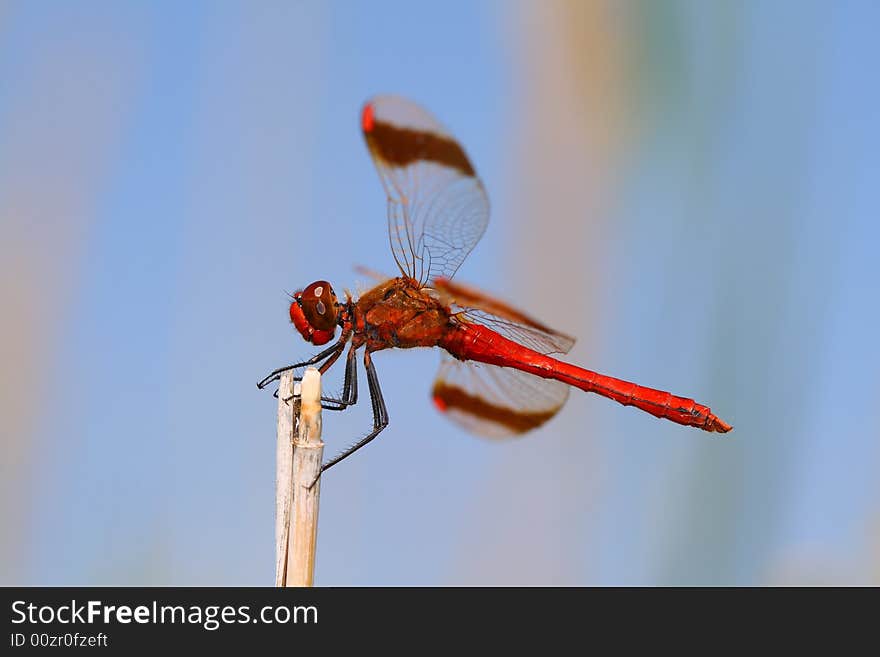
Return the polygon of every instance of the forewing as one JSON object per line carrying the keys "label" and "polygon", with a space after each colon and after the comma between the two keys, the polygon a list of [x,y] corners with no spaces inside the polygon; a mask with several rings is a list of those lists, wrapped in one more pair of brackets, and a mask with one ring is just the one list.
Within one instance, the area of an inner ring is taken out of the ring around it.
{"label": "forewing", "polygon": [[489,203],[483,185],[461,146],[431,114],[411,101],[396,96],[380,96],[372,99],[365,105],[362,114],[362,127],[367,145],[388,196],[388,228],[392,252],[402,273],[424,283],[437,277],[452,277],[484,233],[489,217]]}
{"label": "forewing", "polygon": [[444,356],[432,392],[434,404],[445,416],[471,433],[490,438],[506,438],[522,434],[541,426],[556,414],[564,404],[569,394],[569,387],[563,383],[534,376],[514,369],[498,367],[469,361],[459,361]]}

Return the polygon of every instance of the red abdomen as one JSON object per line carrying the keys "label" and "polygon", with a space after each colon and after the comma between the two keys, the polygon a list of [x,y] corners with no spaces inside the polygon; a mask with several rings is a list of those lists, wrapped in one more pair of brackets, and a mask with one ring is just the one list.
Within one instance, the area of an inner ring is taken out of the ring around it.
{"label": "red abdomen", "polygon": [[633,406],[660,418],[664,418],[680,424],[697,427],[710,432],[726,433],[731,430],[731,426],[713,414],[709,408],[690,399],[607,376],[566,363],[536,352],[506,338],[483,326],[476,324],[461,324],[448,332],[439,345],[460,360],[470,360],[498,366],[514,368],[542,378],[553,379],[588,392],[593,392],[609,398],[627,406]]}

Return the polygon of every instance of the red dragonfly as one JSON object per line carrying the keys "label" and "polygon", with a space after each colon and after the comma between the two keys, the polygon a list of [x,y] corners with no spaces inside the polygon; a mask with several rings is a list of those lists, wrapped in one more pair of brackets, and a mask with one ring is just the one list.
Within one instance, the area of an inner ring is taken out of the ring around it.
{"label": "red dragonfly", "polygon": [[518,435],[543,425],[561,409],[572,387],[595,393],[662,418],[711,432],[726,433],[733,428],[711,412],[709,408],[690,399],[607,376],[559,360],[553,356],[567,353],[576,341],[477,289],[450,280],[482,236],[489,221],[489,202],[483,185],[462,147],[429,112],[407,99],[382,95],[365,103],[360,122],[366,143],[387,194],[387,218],[391,248],[401,276],[380,283],[355,300],[349,293],[341,303],[328,281],[318,280],[293,295],[289,316],[302,338],[316,346],[329,343],[340,328],[339,339],[307,361],[277,369],[257,384],[260,389],[279,379],[283,371],[316,365],[322,374],[336,362],[350,341],[341,398],[322,398],[324,409],[341,411],[357,402],[356,353],[362,346],[373,413],[373,428],[369,434],[322,466],[322,473],[371,441],[388,425],[388,415],[371,354],[389,348],[440,347],[447,353],[432,390],[435,407],[473,433],[491,437]]}

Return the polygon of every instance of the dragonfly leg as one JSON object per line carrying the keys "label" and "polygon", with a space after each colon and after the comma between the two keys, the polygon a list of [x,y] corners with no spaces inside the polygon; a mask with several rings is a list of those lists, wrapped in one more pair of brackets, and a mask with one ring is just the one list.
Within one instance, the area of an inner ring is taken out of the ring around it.
{"label": "dragonfly leg", "polygon": [[357,381],[356,349],[353,343],[349,350],[346,362],[345,376],[342,395],[341,399],[326,397],[321,398],[323,409],[333,411],[342,411],[351,406],[356,404],[358,396]]}
{"label": "dragonfly leg", "polygon": [[309,359],[309,360],[279,368],[271,372],[263,379],[257,383],[257,388],[262,389],[272,382],[280,379],[281,374],[290,370],[311,366],[315,365],[328,357],[332,359],[322,365],[321,374],[332,365],[342,352],[344,345],[348,338],[348,334],[343,334],[338,342]]}
{"label": "dragonfly leg", "polygon": [[371,359],[370,352],[366,351],[364,357],[364,362],[366,370],[373,413],[373,429],[369,434],[324,464],[318,477],[310,484],[309,489],[313,486],[324,472],[361,448],[378,436],[389,424],[388,414],[381,391],[377,374]]}
{"label": "dragonfly leg", "polygon": [[[327,359],[319,368],[319,372],[322,374],[333,365],[342,353],[344,346],[344,342],[340,342],[333,346],[336,348]],[[296,395],[291,395],[292,396],[283,400],[287,403]],[[300,381],[302,377],[294,377],[294,382]],[[330,398],[328,398],[329,401],[337,401]],[[324,401],[323,396],[321,401]]]}

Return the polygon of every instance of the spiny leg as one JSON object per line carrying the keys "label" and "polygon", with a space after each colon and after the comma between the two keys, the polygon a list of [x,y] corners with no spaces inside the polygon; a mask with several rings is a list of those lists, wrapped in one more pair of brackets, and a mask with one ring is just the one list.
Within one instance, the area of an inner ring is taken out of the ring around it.
{"label": "spiny leg", "polygon": [[325,471],[354,453],[378,436],[389,424],[388,414],[381,391],[377,374],[368,349],[365,353],[364,359],[373,411],[373,429],[369,434],[322,466],[321,472],[309,486],[311,488]]}
{"label": "spiny leg", "polygon": [[342,411],[351,406],[356,404],[358,398],[356,356],[356,348],[353,343],[349,350],[346,362],[345,376],[342,395],[341,399],[326,397],[321,398],[323,409],[333,411]]}
{"label": "spiny leg", "polygon": [[[319,373],[323,375],[338,359],[344,348],[344,342],[341,341],[334,346],[339,346],[322,365],[318,368]],[[324,401],[340,403],[342,401],[331,398],[321,396],[322,403]],[[294,377],[294,382],[301,380],[301,377]],[[283,401],[288,402],[294,397],[292,396]]]}
{"label": "spiny leg", "polygon": [[304,367],[312,366],[329,357],[333,358],[329,362],[322,365],[321,373],[323,373],[341,354],[348,337],[348,333],[343,333],[338,341],[334,344],[306,361],[290,365],[274,370],[257,384],[258,389],[262,389],[272,382],[280,379],[280,375],[287,371]]}

